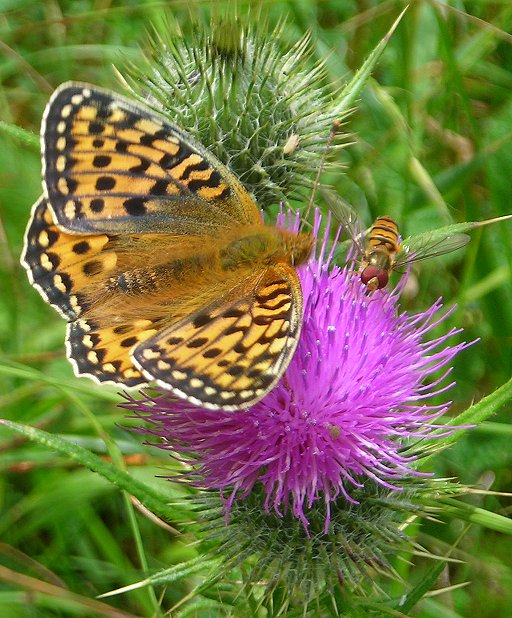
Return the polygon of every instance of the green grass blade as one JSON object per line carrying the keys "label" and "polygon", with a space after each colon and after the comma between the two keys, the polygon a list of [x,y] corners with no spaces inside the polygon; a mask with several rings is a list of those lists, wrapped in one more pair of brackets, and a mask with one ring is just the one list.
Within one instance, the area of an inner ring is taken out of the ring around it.
{"label": "green grass blade", "polygon": [[168,505],[168,497],[164,492],[160,493],[145,485],[122,470],[107,462],[81,446],[69,442],[59,437],[29,426],[5,420],[0,420],[0,424],[6,426],[40,445],[51,449],[72,459],[87,468],[97,473],[121,489],[123,489],[138,499],[152,512],[164,519],[173,520],[180,511],[180,507]]}

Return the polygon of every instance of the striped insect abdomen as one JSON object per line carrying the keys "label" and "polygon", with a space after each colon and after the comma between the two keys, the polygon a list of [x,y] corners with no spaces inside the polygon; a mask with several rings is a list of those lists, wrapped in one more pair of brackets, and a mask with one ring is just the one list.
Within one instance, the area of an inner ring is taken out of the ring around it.
{"label": "striped insect abdomen", "polygon": [[368,249],[374,249],[378,247],[383,247],[388,251],[392,253],[396,253],[400,251],[399,234],[398,227],[395,221],[390,216],[381,216],[376,219],[370,230],[368,241]]}

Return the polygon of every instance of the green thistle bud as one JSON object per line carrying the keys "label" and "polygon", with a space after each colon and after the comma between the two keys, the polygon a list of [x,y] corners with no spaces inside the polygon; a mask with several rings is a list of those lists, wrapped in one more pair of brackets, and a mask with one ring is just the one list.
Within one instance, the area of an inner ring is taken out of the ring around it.
{"label": "green thistle bud", "polygon": [[[236,21],[217,21],[210,27],[196,27],[190,35],[153,36],[143,67],[129,69],[130,83],[138,97],[154,106],[190,132],[235,172],[264,208],[291,199],[302,199],[309,194],[321,158],[324,153],[332,124],[341,114],[335,104],[336,94],[326,88],[323,62],[311,62],[310,36],[303,36],[288,52],[284,52],[280,43],[282,24],[269,34],[265,26],[242,25]],[[331,155],[341,146],[338,139],[331,149]]]}

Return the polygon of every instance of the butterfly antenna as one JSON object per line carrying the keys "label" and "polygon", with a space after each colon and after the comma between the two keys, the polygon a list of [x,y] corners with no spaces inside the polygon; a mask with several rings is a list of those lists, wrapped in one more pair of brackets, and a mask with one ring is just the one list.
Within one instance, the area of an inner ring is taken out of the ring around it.
{"label": "butterfly antenna", "polygon": [[307,221],[320,183],[320,178],[323,171],[330,148],[339,130],[341,123],[339,120],[335,120],[332,124],[330,133],[323,153],[320,162],[315,180],[312,189],[310,197],[303,221]]}

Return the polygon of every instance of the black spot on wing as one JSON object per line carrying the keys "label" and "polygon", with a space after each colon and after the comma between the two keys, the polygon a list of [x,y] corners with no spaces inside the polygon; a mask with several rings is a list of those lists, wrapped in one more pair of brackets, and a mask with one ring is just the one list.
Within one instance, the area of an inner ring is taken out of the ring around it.
{"label": "black spot on wing", "polygon": [[103,168],[107,167],[111,164],[112,160],[111,156],[105,155],[95,155],[92,161],[94,167],[99,168]]}
{"label": "black spot on wing", "polygon": [[127,213],[132,216],[143,216],[147,211],[144,198],[138,197],[127,198],[123,203],[123,206]]}
{"label": "black spot on wing", "polygon": [[111,190],[115,187],[116,183],[115,178],[108,176],[101,176],[96,180],[95,189],[101,191],[107,191]]}

